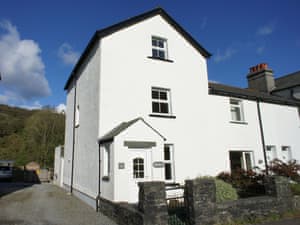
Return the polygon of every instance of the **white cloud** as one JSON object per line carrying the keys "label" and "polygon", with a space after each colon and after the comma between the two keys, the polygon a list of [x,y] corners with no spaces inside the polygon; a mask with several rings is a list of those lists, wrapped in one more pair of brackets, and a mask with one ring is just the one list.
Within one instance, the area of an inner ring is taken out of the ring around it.
{"label": "white cloud", "polygon": [[64,43],[59,47],[58,52],[58,57],[67,65],[75,65],[75,64],[79,58],[79,52],[73,50],[72,46],[71,45],[67,43]]}
{"label": "white cloud", "polygon": [[0,104],[7,104],[9,99],[8,98],[6,95],[1,95],[0,93]]}
{"label": "white cloud", "polygon": [[256,53],[258,54],[262,54],[264,52],[265,48],[265,46],[259,46],[258,48],[257,46]]}
{"label": "white cloud", "polygon": [[216,83],[217,84],[221,82],[214,80],[213,80],[209,80],[210,83]]}
{"label": "white cloud", "polygon": [[62,103],[60,104],[56,107],[56,111],[59,113],[65,113],[66,111],[66,105]]}
{"label": "white cloud", "polygon": [[9,21],[0,21],[0,70],[2,79],[0,83],[4,88],[1,94],[1,98],[8,101],[12,99],[23,102],[27,100],[31,100],[37,97],[44,97],[50,95],[51,91],[49,87],[48,82],[45,76],[44,64],[40,55],[41,50],[36,42],[32,40],[21,39],[20,35],[16,27],[12,25]]}
{"label": "white cloud", "polygon": [[258,29],[257,31],[257,35],[261,36],[265,36],[269,35],[273,33],[275,29],[275,24],[269,24],[264,26],[263,26]]}
{"label": "white cloud", "polygon": [[238,51],[235,49],[230,47],[228,48],[222,53],[221,54],[220,50],[217,50],[217,53],[215,57],[214,56],[214,61],[218,63],[224,61],[228,60]]}
{"label": "white cloud", "polygon": [[37,109],[41,109],[42,107],[42,105],[38,102],[40,101],[36,101],[31,105],[20,105],[19,107],[31,110]]}

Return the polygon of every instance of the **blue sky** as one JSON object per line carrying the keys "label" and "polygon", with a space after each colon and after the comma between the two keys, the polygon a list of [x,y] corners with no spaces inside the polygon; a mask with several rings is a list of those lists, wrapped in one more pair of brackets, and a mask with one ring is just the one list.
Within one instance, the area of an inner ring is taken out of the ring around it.
{"label": "blue sky", "polygon": [[232,1],[228,0],[192,1],[166,0],[162,1],[147,0],[75,1],[2,0],[1,4],[0,23],[0,70],[2,77],[0,84],[0,103],[21,106],[31,108],[47,105],[55,106],[65,103],[65,94],[63,87],[75,63],[87,44],[93,33],[97,30],[152,9],[158,6],[162,7],[205,48],[214,55],[208,61],[208,76],[210,80],[241,87],[247,87],[246,77],[249,67],[265,61],[274,71],[276,77],[300,70],[300,13],[300,1],[296,0],[270,0]]}

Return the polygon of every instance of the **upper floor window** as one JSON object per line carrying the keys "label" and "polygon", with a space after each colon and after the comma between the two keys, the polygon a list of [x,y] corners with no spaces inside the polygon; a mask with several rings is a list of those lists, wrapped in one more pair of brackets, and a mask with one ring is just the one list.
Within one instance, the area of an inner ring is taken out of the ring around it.
{"label": "upper floor window", "polygon": [[231,120],[233,121],[240,122],[244,122],[244,117],[242,101],[238,99],[230,99],[230,104],[231,116]]}
{"label": "upper floor window", "polygon": [[167,59],[168,58],[167,51],[167,43],[166,39],[161,38],[157,37],[152,37],[152,57],[157,58],[163,59]]}
{"label": "upper floor window", "polygon": [[158,114],[166,114],[170,115],[171,114],[170,99],[170,90],[166,89],[156,88],[152,88],[152,112]]}

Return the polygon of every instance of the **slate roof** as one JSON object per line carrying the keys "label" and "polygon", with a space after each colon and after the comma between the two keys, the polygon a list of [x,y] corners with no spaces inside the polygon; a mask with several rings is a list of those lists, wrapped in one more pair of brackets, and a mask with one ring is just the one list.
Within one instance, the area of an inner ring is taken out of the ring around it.
{"label": "slate roof", "polygon": [[137,118],[127,122],[123,122],[111,130],[99,139],[98,141],[100,144],[106,142],[113,141],[114,137],[118,135],[135,123],[140,120],[142,121],[155,132],[165,140],[167,139],[163,136],[156,130],[146,122],[145,121],[143,118],[139,117],[140,118]]}
{"label": "slate roof", "polygon": [[275,84],[276,88],[271,92],[274,92],[285,89],[290,88],[297,86],[300,86],[300,71],[298,71],[275,79]]}
{"label": "slate roof", "polygon": [[205,57],[208,58],[212,55],[205,49],[186,31],[173,19],[166,12],[166,11],[161,8],[156,8],[152,10],[131,18],[116,24],[100,30],[96,31],[91,39],[83,53],[79,59],[67,81],[65,85],[64,90],[66,90],[70,84],[73,78],[87,57],[91,50],[97,42],[100,39],[118,31],[122,29],[126,28],[142,21],[155,16],[158,15],[162,16],[174,29],[178,32],[201,54]]}
{"label": "slate roof", "polygon": [[300,106],[298,102],[281,97],[276,96],[268,94],[268,93],[261,92],[251,89],[245,89],[226,85],[217,83],[214,83],[210,82],[209,85],[209,93],[212,94],[239,98],[253,100],[258,100],[264,102],[270,103],[274,103],[284,105]]}

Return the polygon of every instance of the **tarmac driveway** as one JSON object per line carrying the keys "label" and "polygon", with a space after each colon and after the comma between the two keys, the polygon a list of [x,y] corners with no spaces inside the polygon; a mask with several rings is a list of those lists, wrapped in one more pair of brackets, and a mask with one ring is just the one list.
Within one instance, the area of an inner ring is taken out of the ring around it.
{"label": "tarmac driveway", "polygon": [[[21,187],[17,188],[18,190],[2,196],[0,194],[0,225],[118,225],[102,214],[95,212],[95,210],[76,198],[67,194],[63,189],[51,184],[38,184],[21,189]],[[0,193],[5,189],[4,184],[0,184]],[[9,190],[11,190],[10,186]]]}

